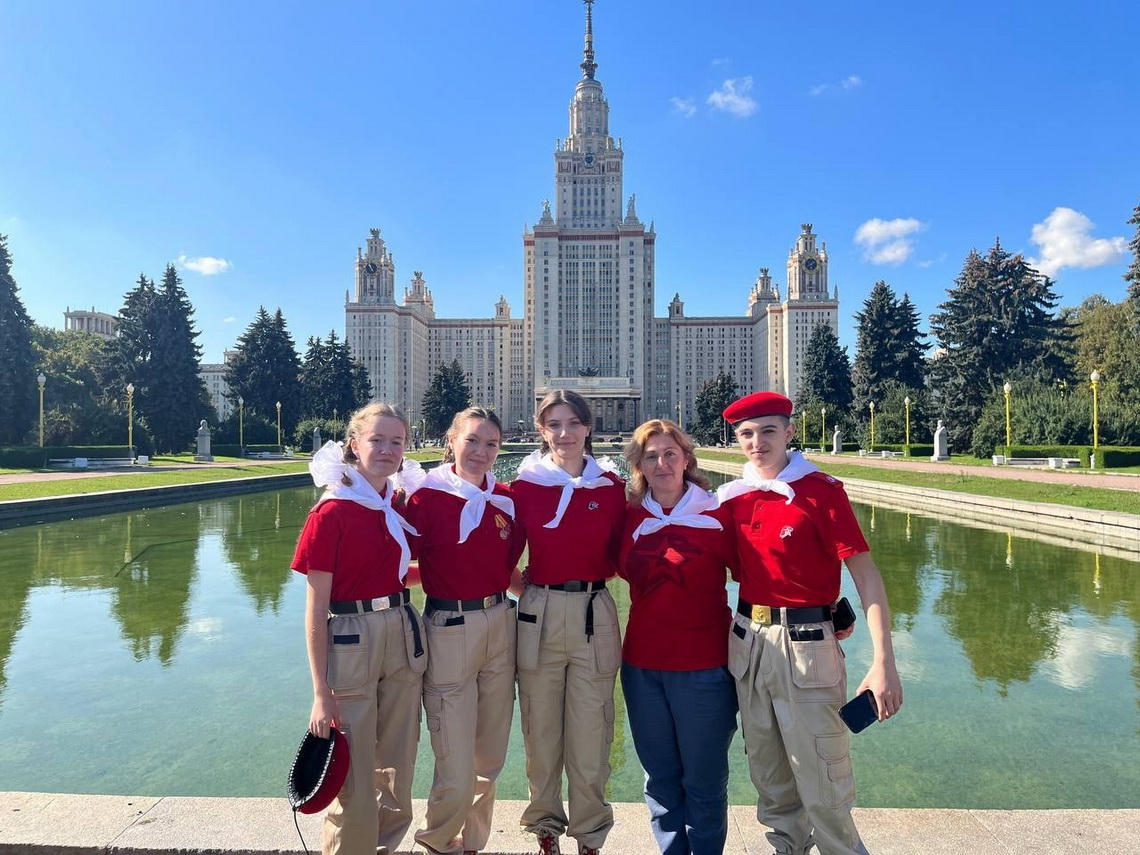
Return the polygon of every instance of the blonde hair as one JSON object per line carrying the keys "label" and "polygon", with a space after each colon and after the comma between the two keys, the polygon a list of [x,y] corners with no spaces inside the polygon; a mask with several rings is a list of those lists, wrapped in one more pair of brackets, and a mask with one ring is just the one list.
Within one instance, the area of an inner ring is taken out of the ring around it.
{"label": "blonde hair", "polygon": [[[347,424],[342,459],[346,463],[355,467],[358,458],[351,446],[352,440],[357,439],[362,435],[368,422],[380,417],[391,417],[399,420],[403,426],[405,443],[410,435],[410,428],[407,418],[401,409],[395,405],[384,402],[373,402],[352,413]],[[346,486],[351,486],[352,482],[346,473],[341,479]]]}
{"label": "blonde hair", "polygon": [[491,409],[480,406],[472,406],[456,413],[446,433],[447,441],[443,456],[442,463],[453,463],[455,459],[451,444],[458,434],[461,426],[465,421],[472,418],[491,422],[498,430],[501,438],[502,434],[502,424],[497,414]]}
{"label": "blonde hair", "polygon": [[[545,427],[545,418],[548,411],[557,405],[564,404],[572,410],[581,423],[591,430],[585,438],[585,453],[592,456],[592,430],[593,424],[592,413],[586,400],[576,392],[561,389],[551,391],[539,403],[536,409],[534,420],[535,427],[540,431]],[[552,450],[549,444],[543,437],[540,448],[540,454],[546,454]]]}
{"label": "blonde hair", "polygon": [[648,491],[648,483],[640,465],[644,455],[646,446],[653,437],[660,435],[669,436],[681,449],[685,459],[683,481],[695,484],[705,490],[710,490],[710,483],[707,478],[698,468],[694,451],[695,445],[688,435],[675,423],[666,419],[652,419],[636,428],[630,441],[624,450],[624,455],[629,464],[629,477],[627,489],[630,502],[639,506]]}

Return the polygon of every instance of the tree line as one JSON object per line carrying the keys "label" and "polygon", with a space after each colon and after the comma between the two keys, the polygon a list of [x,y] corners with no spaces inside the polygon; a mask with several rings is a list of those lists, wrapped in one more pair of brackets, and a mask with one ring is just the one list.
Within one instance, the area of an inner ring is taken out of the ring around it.
{"label": "tree line", "polygon": [[[869,443],[873,408],[876,443],[902,443],[909,424],[912,442],[929,442],[939,418],[949,431],[952,452],[985,456],[1004,443],[1006,382],[1011,385],[1010,404],[1015,444],[1088,444],[1092,433],[1090,373],[1098,370],[1099,438],[1101,445],[1140,445],[1140,209],[1137,205],[1128,223],[1136,228],[1121,301],[1094,294],[1075,307],[1060,309],[1052,280],[997,242],[984,254],[971,250],[924,335],[917,309],[905,291],[900,298],[886,281],[878,281],[856,315],[856,353],[853,362],[829,325],[817,325],[807,345],[796,405],[809,444],[827,443],[834,427],[865,445]],[[117,339],[109,342],[86,333],[48,329],[31,323],[12,276],[7,237],[0,234],[0,412],[0,444],[36,443],[38,412],[37,374],[43,373],[45,445],[120,444],[125,439],[128,410],[133,410],[136,445],[143,450],[178,451],[190,447],[200,419],[217,426],[215,442],[269,443],[281,441],[301,444],[318,427],[325,437],[341,435],[345,416],[371,398],[368,373],[336,333],[309,338],[302,358],[279,308],[272,314],[263,306],[238,340],[224,372],[234,410],[220,424],[199,373],[201,353],[192,305],[174,266],[168,265],[158,286],[144,274],[124,296]],[[420,405],[422,438],[442,435],[455,412],[470,404],[470,387],[458,361],[438,366]],[[691,429],[698,441],[715,444],[729,439],[719,412],[741,391],[732,377],[722,372],[699,390]]]}

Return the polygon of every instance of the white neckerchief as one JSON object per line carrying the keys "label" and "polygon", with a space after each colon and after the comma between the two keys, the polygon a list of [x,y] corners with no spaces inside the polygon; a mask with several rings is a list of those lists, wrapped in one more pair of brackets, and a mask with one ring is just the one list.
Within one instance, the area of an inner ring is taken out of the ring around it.
{"label": "white neckerchief", "polygon": [[786,497],[786,504],[791,504],[796,494],[790,483],[819,470],[816,466],[805,458],[798,450],[790,450],[788,454],[788,463],[774,479],[766,479],[762,477],[754,463],[750,461],[744,466],[742,479],[735,480],[722,485],[717,491],[717,497],[722,504],[737,496],[757,490],[763,490],[775,492]]}
{"label": "white neckerchief", "polygon": [[[409,569],[410,550],[405,532],[418,536],[418,531],[391,506],[391,499],[397,489],[402,472],[389,477],[386,494],[382,496],[354,466],[343,462],[343,449],[340,443],[329,440],[312,458],[308,468],[316,486],[326,487],[317,504],[332,499],[352,501],[365,507],[382,512],[388,531],[399,547],[400,552],[399,578],[402,583]],[[420,470],[419,464],[410,460],[403,460],[405,470]],[[341,479],[346,474],[353,484],[347,486]]]}
{"label": "white neckerchief", "polygon": [[715,510],[720,505],[717,498],[690,481],[685,492],[670,514],[665,514],[659,503],[648,494],[642,498],[641,506],[652,515],[641,522],[631,535],[635,543],[641,535],[651,534],[669,525],[678,525],[696,528],[722,530],[723,526],[717,519],[704,515],[705,511]]}
{"label": "white neckerchief", "polygon": [[444,463],[429,471],[423,480],[422,486],[463,498],[465,502],[460,518],[458,543],[464,543],[469,535],[479,524],[488,503],[500,509],[513,519],[515,514],[513,499],[493,492],[496,481],[493,475],[489,472],[485,476],[486,487],[482,489],[456,475],[452,463]]}
{"label": "white neckerchief", "polygon": [[618,471],[614,463],[607,458],[597,462],[591,455],[584,455],[585,463],[581,477],[574,477],[556,464],[550,454],[543,455],[537,450],[529,455],[520,463],[517,471],[519,479],[541,486],[563,487],[555,515],[550,521],[544,524],[544,528],[552,529],[558,527],[570,502],[574,488],[591,489],[614,485],[613,481],[605,477],[605,473]]}

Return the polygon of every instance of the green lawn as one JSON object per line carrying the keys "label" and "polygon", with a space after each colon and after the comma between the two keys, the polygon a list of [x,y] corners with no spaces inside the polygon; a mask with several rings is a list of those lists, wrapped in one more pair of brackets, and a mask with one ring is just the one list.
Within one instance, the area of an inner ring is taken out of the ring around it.
{"label": "green lawn", "polygon": [[[1140,479],[1136,491],[1076,486],[951,473],[919,472],[893,468],[887,463],[880,465],[864,465],[842,462],[842,456],[822,462],[821,468],[838,478],[878,481],[920,488],[926,488],[1026,501],[1043,502],[1090,509],[1140,514]],[[704,458],[743,463],[743,453],[727,450],[700,449],[699,456]],[[953,463],[969,463],[973,458],[962,459],[954,458]],[[978,461],[978,465],[993,465],[988,462]]]}

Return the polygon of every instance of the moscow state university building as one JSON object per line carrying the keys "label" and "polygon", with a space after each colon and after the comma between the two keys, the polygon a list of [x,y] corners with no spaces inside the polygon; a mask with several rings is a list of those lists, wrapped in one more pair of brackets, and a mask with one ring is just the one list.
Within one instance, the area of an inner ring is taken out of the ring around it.
{"label": "moscow state university building", "polygon": [[521,420],[529,431],[536,401],[552,389],[572,389],[591,402],[597,435],[627,433],[647,418],[666,417],[690,425],[700,385],[722,372],[732,375],[742,392],[767,389],[796,397],[808,341],[814,328],[823,322],[837,331],[838,293],[828,290],[828,255],[809,224],[803,224],[787,259],[784,296],[765,266],[749,290],[741,316],[711,317],[687,316],[679,293],[669,303],[666,317],[654,317],[656,231],[638,216],[635,195],[623,196],[623,143],[610,135],[609,106],[596,74],[591,5],[586,1],[584,58],[569,109],[569,136],[558,141],[554,155],[554,187],[536,223],[523,232],[523,307],[516,315],[501,296],[489,318],[438,318],[423,271],[415,271],[397,302],[395,264],[378,228],[371,230],[365,246],[357,250],[354,290],[346,293],[346,341],[369,371],[374,398],[399,404],[414,422],[420,417],[420,402],[437,367],[457,359],[466,372],[474,404],[494,407],[509,431]]}

